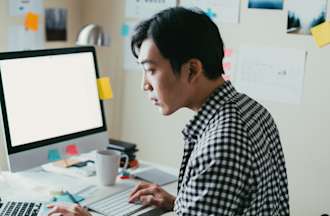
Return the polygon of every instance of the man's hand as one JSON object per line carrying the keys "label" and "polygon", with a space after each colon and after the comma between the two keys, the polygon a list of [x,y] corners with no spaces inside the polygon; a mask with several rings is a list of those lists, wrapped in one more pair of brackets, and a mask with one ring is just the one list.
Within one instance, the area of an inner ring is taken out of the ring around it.
{"label": "man's hand", "polygon": [[86,216],[91,216],[91,214],[85,209],[81,206],[77,204],[71,205],[59,204],[56,204],[52,205],[48,205],[47,207],[52,209],[48,214],[48,216]]}
{"label": "man's hand", "polygon": [[152,205],[167,210],[173,210],[174,207],[175,197],[167,192],[158,185],[149,183],[141,182],[134,188],[130,196],[129,201],[131,203],[137,202],[141,202],[143,206]]}

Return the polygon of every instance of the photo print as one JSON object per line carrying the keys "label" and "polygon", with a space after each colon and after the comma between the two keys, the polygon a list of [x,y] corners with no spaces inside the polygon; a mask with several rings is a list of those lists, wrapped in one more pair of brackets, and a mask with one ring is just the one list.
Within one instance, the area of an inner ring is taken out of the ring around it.
{"label": "photo print", "polygon": [[67,39],[67,9],[57,8],[47,8],[45,12],[46,38],[47,41],[66,41]]}
{"label": "photo print", "polygon": [[326,18],[327,4],[327,0],[312,0],[314,1],[306,0],[288,0],[287,5],[288,3],[288,14],[287,33],[297,34],[301,34],[310,35],[311,33],[310,29],[317,25],[321,24],[321,23],[325,22]]}
{"label": "photo print", "polygon": [[283,8],[283,0],[249,0],[248,4],[248,8],[265,9],[273,9],[282,10]]}

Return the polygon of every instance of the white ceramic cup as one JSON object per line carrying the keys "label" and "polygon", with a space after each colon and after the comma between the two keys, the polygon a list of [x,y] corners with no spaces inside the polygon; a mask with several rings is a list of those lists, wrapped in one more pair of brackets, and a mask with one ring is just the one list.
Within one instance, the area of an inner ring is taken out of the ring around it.
{"label": "white ceramic cup", "polygon": [[100,150],[96,151],[96,173],[98,180],[102,185],[106,186],[110,186],[115,184],[118,173],[119,165],[120,165],[121,153],[117,151],[109,150]]}

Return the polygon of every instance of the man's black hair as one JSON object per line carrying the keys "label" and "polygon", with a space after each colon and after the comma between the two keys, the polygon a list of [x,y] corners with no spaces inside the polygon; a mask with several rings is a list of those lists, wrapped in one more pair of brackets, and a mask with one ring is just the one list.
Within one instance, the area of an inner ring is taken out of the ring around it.
{"label": "man's black hair", "polygon": [[143,21],[135,28],[135,34],[132,36],[131,47],[134,57],[138,58],[138,52],[144,40],[149,38],[152,39],[163,57],[169,60],[175,74],[179,74],[182,65],[192,58],[198,59],[202,62],[205,76],[209,79],[215,79],[224,73],[222,66],[222,60],[224,55],[223,46],[223,42],[221,38],[220,33],[216,25],[206,14],[199,10],[194,10],[181,7],[174,7],[162,11],[147,20]]}

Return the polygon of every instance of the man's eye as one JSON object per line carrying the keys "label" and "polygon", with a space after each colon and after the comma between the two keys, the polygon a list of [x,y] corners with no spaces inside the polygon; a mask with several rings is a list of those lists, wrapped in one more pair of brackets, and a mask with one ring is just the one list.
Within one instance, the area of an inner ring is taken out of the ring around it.
{"label": "man's eye", "polygon": [[155,69],[147,69],[146,71],[149,73],[153,74],[155,71]]}

